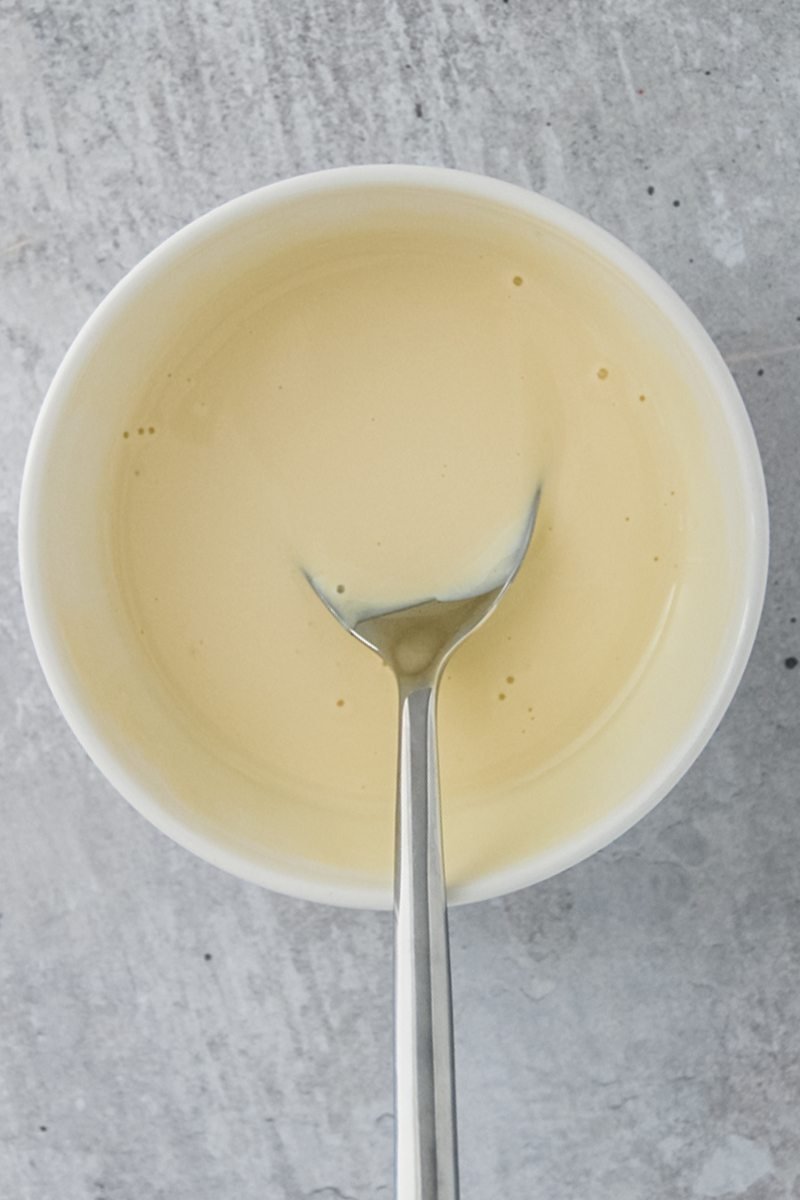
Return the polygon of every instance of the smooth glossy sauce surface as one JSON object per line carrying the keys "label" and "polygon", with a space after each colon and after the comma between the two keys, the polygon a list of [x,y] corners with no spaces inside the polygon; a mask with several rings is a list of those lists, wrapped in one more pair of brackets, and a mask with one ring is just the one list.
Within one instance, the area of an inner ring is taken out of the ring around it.
{"label": "smooth glossy sauce surface", "polygon": [[[144,389],[137,418],[120,429],[113,512],[116,568],[135,633],[192,738],[245,782],[239,794],[217,797],[214,819],[234,821],[242,840],[271,839],[269,809],[296,805],[297,821],[281,818],[288,849],[335,865],[386,874],[390,859],[396,708],[393,679],[379,660],[336,625],[303,578],[307,569],[343,601],[363,610],[465,591],[507,543],[539,483],[543,496],[535,535],[522,572],[493,618],[450,660],[440,698],[441,773],[450,869],[462,877],[487,865],[476,855],[474,823],[459,830],[458,813],[485,807],[494,867],[518,855],[521,820],[533,845],[547,840],[553,805],[536,810],[537,780],[603,729],[635,686],[691,573],[689,486],[695,449],[676,443],[682,384],[666,358],[629,328],[624,308],[608,302],[573,269],[510,238],[467,238],[440,228],[426,233],[342,237],[299,253],[206,308]],[[185,757],[174,763],[172,784],[189,796],[202,791]]]}

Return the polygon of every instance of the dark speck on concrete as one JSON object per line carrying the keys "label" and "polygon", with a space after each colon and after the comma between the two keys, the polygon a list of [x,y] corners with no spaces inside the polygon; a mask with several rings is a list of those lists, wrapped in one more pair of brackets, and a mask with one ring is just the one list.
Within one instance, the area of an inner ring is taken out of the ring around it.
{"label": "dark speck on concrete", "polygon": [[208,962],[212,960],[212,954],[208,952],[207,951],[204,955],[204,960]]}
{"label": "dark speck on concrete", "polygon": [[798,664],[798,658],[794,656],[790,656],[784,659],[784,664],[787,669],[794,669]]}
{"label": "dark speck on concrete", "polygon": [[[797,618],[795,616],[791,616],[793,617],[790,617],[790,623],[794,624],[797,622]],[[1,913],[0,916],[2,915]]]}
{"label": "dark speck on concrete", "polygon": [[649,185],[647,189],[647,194],[651,196],[655,194],[655,189],[653,185]]}
{"label": "dark speck on concrete", "polygon": [[757,371],[757,376],[761,377],[762,376],[764,375],[764,369],[760,367]]}
{"label": "dark speck on concrete", "polygon": [[676,199],[674,200],[673,201],[673,207],[678,208],[676,207],[680,207],[680,200]]}
{"label": "dark speck on concrete", "polygon": [[423,108],[422,103],[418,101],[415,105],[415,113],[418,118],[423,118]]}
{"label": "dark speck on concrete", "polygon": [[43,1133],[47,1132],[48,1128],[46,1125],[40,1125],[39,1130]]}

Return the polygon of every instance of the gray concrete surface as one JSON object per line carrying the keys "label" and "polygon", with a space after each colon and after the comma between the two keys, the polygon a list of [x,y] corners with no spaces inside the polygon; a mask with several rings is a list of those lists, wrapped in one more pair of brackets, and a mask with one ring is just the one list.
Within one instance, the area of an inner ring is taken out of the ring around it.
{"label": "gray concrete surface", "polygon": [[390,919],[293,903],[227,877],[167,842],[112,793],[71,737],[46,690],[29,641],[19,598],[15,523],[21,464],[38,405],[64,350],[97,301],[142,254],[190,218],[245,189],[300,171],[349,162],[400,160],[458,165],[530,185],[584,212],[628,241],[673,283],[713,333],[742,387],[764,454],[772,505],[773,555],[764,621],[744,683],[715,741],[672,796],[627,837],[579,868],[525,893],[453,914],[464,1200],[624,1200],[800,1197],[800,672],[785,664],[799,655],[798,479],[800,18],[792,0],[673,0],[429,0],[200,0],[162,5],[155,0],[3,0],[0,210],[2,429],[0,444],[0,721],[0,1196],[5,1200],[360,1200],[391,1194]]}

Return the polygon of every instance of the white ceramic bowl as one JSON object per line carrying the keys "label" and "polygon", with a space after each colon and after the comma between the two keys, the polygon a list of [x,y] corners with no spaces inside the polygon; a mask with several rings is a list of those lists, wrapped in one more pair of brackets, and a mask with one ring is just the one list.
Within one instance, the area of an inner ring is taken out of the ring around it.
{"label": "white ceramic bowl", "polygon": [[[708,741],[729,704],[743,672],[755,636],[765,589],[768,546],[767,504],[759,454],[741,397],[717,350],[694,316],[662,279],[625,246],[587,220],[541,196],[493,179],[435,168],[378,166],[345,168],[290,179],[243,196],[194,221],[151,253],[115,287],[82,329],[63,362],[46,397],[32,439],[23,482],[20,518],[20,559],[25,606],[37,652],[50,687],[69,724],[99,769],[136,809],[180,844],[232,873],[290,895],[347,906],[384,907],[390,905],[390,890],[316,869],[294,860],[261,860],[214,836],[184,808],[176,810],[156,795],[145,768],[136,767],[104,729],[60,634],[60,609],[66,601],[61,589],[49,584],[52,560],[70,553],[73,533],[76,570],[86,569],[80,530],[54,524],[53,487],[66,487],[76,493],[91,486],[78,462],[66,476],[62,458],[64,420],[92,418],[81,410],[81,384],[87,370],[105,369],[113,382],[115,365],[101,362],[122,325],[135,319],[145,347],[150,336],[147,298],[158,294],[161,306],[167,302],[176,264],[202,260],[210,273],[223,267],[226,253],[243,253],[244,229],[270,222],[276,212],[308,211],[309,202],[343,209],[373,189],[402,188],[405,195],[437,193],[440,200],[498,205],[517,216],[531,217],[572,238],[622,275],[659,310],[682,354],[691,356],[715,399],[713,420],[724,434],[728,493],[735,499],[740,552],[737,578],[718,663],[699,700],[692,703],[670,748],[649,770],[645,779],[607,814],[546,851],[456,888],[453,898],[457,903],[503,894],[555,874],[600,849],[645,815],[681,778]],[[85,588],[101,586],[88,570]]]}

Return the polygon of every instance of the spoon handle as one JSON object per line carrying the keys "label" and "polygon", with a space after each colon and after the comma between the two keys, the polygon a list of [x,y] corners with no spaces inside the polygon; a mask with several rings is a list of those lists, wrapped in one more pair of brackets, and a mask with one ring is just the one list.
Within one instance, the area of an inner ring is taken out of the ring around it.
{"label": "spoon handle", "polygon": [[435,685],[404,688],[401,683],[395,879],[395,1042],[396,1200],[459,1200],[458,1180],[451,987],[446,898],[443,864],[437,754]]}

